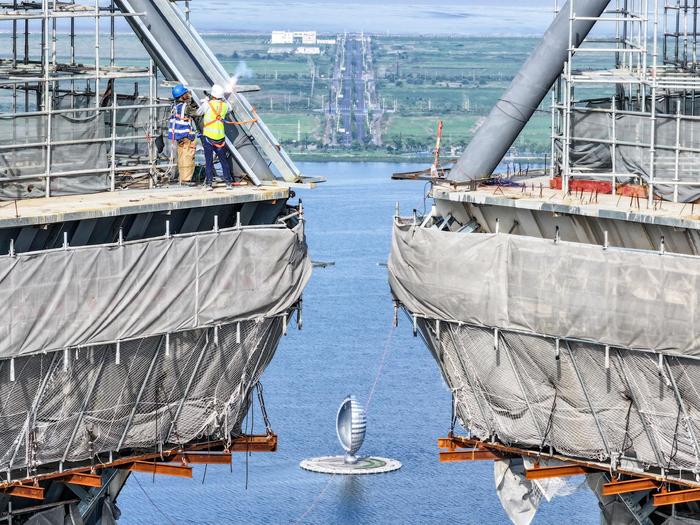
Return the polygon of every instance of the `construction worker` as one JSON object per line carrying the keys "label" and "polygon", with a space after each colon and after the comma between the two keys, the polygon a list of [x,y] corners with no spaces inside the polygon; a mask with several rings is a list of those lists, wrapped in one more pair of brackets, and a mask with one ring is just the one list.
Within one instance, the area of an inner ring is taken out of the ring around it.
{"label": "construction worker", "polygon": [[217,84],[211,87],[211,99],[205,99],[197,114],[203,115],[202,138],[206,164],[206,186],[208,191],[212,191],[215,172],[214,163],[214,154],[218,157],[221,165],[223,178],[227,185],[227,189],[233,189],[233,180],[226,147],[225,123],[226,117],[231,110],[226,98],[225,88]]}
{"label": "construction worker", "polygon": [[196,136],[195,120],[197,116],[198,107],[194,102],[188,89],[181,84],[173,87],[172,92],[174,103],[169,122],[169,139],[173,144],[177,142],[177,160],[179,183],[191,186],[197,186],[192,180],[195,168]]}

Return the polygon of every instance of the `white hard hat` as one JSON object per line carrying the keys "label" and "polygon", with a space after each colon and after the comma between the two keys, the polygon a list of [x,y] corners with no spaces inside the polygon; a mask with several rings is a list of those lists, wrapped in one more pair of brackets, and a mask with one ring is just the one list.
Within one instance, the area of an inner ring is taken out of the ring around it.
{"label": "white hard hat", "polygon": [[218,84],[216,84],[212,86],[211,91],[211,96],[215,98],[222,99],[223,99],[225,95],[225,91],[223,87]]}

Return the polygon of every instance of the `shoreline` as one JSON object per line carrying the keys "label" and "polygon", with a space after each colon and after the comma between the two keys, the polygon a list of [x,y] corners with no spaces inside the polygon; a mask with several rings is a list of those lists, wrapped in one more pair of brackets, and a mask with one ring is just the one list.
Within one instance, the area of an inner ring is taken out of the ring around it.
{"label": "shoreline", "polygon": [[[364,155],[360,153],[355,155],[313,154],[298,154],[287,151],[294,162],[312,162],[316,163],[333,162],[362,163],[372,163],[370,162],[403,164],[408,163],[422,163],[428,169],[433,162],[433,157],[420,156],[372,155]],[[523,159],[513,158],[506,159],[506,162],[520,162],[525,163],[529,161],[535,165],[537,159],[543,160],[546,154],[538,155],[534,155]],[[446,158],[442,157],[442,164],[450,164],[457,161],[457,158]]]}

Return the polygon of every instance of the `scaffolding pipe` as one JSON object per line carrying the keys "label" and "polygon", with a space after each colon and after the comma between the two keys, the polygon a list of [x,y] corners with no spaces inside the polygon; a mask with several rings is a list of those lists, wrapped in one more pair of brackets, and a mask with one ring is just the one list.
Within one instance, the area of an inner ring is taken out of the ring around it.
{"label": "scaffolding pipe", "polygon": [[458,181],[471,180],[491,175],[547,94],[564,67],[569,51],[569,29],[570,21],[573,28],[573,47],[576,48],[586,37],[592,28],[597,18],[601,16],[610,0],[579,0],[575,2],[574,20],[569,21],[570,3],[574,0],[568,0],[547,30],[542,40],[515,77],[507,91],[496,104],[483,124],[479,129],[451,172],[451,178]]}

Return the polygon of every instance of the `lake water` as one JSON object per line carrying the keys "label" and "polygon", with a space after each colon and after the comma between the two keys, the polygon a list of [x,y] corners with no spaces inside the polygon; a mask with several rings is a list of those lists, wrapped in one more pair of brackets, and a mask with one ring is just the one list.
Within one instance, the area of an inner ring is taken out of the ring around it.
{"label": "lake water", "polygon": [[[244,454],[234,454],[234,467],[214,466],[195,468],[193,480],[137,475],[127,483],[117,502],[124,514],[119,524],[289,524],[349,524],[508,523],[495,493],[491,462],[438,463],[436,439],[449,431],[450,395],[429,352],[418,338],[413,338],[409,321],[403,316],[396,331],[391,328],[393,310],[384,265],[389,251],[392,219],[397,199],[404,213],[423,208],[424,182],[390,182],[391,172],[411,170],[417,166],[379,163],[311,163],[299,165],[306,175],[325,175],[329,180],[313,191],[302,191],[306,211],[308,239],[313,260],[334,261],[336,266],[316,270],[304,294],[304,329],[283,338],[275,358],[263,376],[266,403],[274,431],[280,436],[279,451],[251,455],[248,465],[248,489]],[[404,468],[394,473],[370,476],[334,477],[302,471],[297,464],[304,458],[341,453],[334,428],[337,406],[349,392],[366,402],[387,347],[386,358],[368,410],[368,432],[362,452],[401,460]],[[591,492],[583,491],[541,505],[535,524],[598,523],[597,503]],[[261,433],[260,416],[255,414],[256,430]]]}
{"label": "lake water", "polygon": [[[192,3],[192,19],[199,31],[248,32],[267,32],[273,30],[314,30],[326,33],[362,31],[374,33],[409,34],[470,35],[487,36],[540,35],[552,19],[554,2],[550,0],[445,0],[441,2],[431,2],[424,0],[313,0],[249,0],[234,2],[227,0],[198,0]],[[231,15],[211,17],[212,12]]]}

